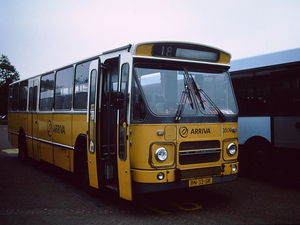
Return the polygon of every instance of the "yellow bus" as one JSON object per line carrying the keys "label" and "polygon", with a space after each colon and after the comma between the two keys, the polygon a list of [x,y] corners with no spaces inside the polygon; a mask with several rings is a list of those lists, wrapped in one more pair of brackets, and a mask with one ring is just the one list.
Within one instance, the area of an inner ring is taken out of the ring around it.
{"label": "yellow bus", "polygon": [[236,180],[238,169],[238,147],[237,128],[238,110],[228,70],[230,66],[230,53],[204,45],[182,42],[145,42],[130,45],[104,52],[96,56],[28,79],[15,82],[10,85],[8,123],[10,143],[19,149],[19,157],[22,162],[30,160],[44,161],[74,173],[85,187],[95,189],[109,188],[115,190],[121,198],[132,200],[134,194],[182,188],[186,188]]}

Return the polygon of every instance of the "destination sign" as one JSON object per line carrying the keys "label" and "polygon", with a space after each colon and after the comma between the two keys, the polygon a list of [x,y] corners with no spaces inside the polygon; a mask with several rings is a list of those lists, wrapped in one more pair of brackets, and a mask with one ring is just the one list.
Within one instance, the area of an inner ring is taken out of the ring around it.
{"label": "destination sign", "polygon": [[204,61],[213,62],[218,62],[220,56],[219,52],[213,51],[207,48],[206,48],[193,45],[178,44],[160,43],[158,44],[154,44],[153,48],[152,49],[152,54],[153,56],[162,57],[167,57],[176,58],[187,59]]}

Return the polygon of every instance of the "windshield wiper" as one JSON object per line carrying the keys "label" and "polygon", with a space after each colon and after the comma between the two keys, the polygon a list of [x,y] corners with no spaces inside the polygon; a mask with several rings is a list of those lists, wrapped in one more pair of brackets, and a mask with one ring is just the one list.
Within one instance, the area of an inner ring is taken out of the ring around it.
{"label": "windshield wiper", "polygon": [[200,103],[202,108],[204,109],[202,110],[205,110],[204,101],[202,98],[201,93],[200,95],[200,90],[197,86],[196,82],[194,80],[192,75],[190,75],[191,80],[193,89],[195,90],[195,94],[198,99]]}
{"label": "windshield wiper", "polygon": [[[217,113],[222,120],[222,121],[226,121],[226,118],[224,114],[219,108],[213,101],[205,92],[203,89],[199,89],[199,93],[200,91],[202,95],[203,93],[203,95],[208,101],[212,107]],[[210,110],[212,111],[211,108]]]}
{"label": "windshield wiper", "polygon": [[195,95],[196,95],[200,103],[202,108],[205,110],[204,101],[201,95],[201,93],[204,97],[209,103],[212,107],[213,109],[212,111],[211,107],[207,107],[213,112],[216,111],[219,116],[222,120],[222,121],[226,121],[226,118],[224,114],[219,108],[213,101],[206,93],[203,89],[199,88],[201,89],[198,88],[196,82],[194,80],[192,75],[190,75],[191,80],[192,84],[193,87],[195,91]]}
{"label": "windshield wiper", "polygon": [[190,90],[186,81],[186,77],[185,79],[185,83],[184,85],[185,89],[182,93],[178,107],[178,109],[177,109],[174,121],[176,122],[180,121],[180,120],[182,116],[183,111],[184,111],[186,100],[189,99],[190,103],[192,109],[194,109],[194,107],[190,92]]}

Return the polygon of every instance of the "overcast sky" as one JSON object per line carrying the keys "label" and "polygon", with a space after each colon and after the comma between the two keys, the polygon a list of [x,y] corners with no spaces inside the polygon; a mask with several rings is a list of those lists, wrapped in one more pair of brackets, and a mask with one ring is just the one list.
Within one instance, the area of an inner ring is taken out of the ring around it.
{"label": "overcast sky", "polygon": [[0,54],[6,55],[19,72],[22,79],[43,73],[82,59],[96,55],[108,50],[123,46],[128,44],[142,41],[163,40],[175,40],[201,43],[217,47],[232,53],[232,59],[236,59],[300,47],[300,0],[147,0],[12,0],[0,0]]}

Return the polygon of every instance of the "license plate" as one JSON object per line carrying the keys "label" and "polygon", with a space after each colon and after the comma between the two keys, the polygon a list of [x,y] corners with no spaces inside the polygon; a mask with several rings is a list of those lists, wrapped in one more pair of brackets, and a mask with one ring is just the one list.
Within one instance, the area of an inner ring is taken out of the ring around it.
{"label": "license plate", "polygon": [[204,178],[191,180],[189,180],[189,187],[192,187],[204,185],[212,184],[212,177],[208,177]]}

